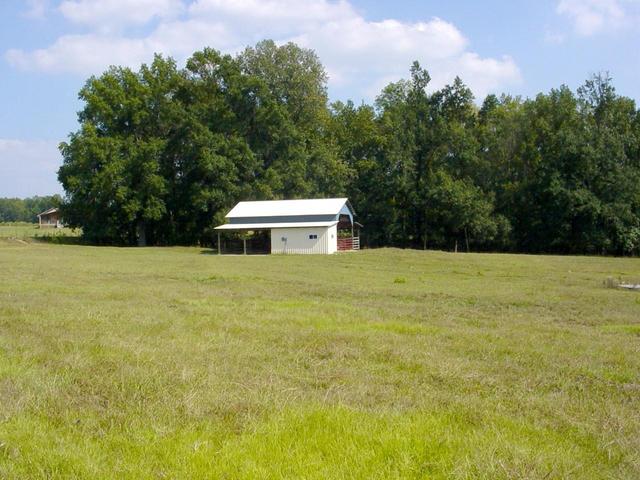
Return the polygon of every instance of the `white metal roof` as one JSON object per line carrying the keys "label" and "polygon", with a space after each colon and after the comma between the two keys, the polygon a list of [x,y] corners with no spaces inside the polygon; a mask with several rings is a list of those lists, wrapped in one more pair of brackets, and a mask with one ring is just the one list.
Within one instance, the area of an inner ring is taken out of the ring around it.
{"label": "white metal roof", "polygon": [[238,223],[221,225],[215,228],[215,230],[259,230],[263,229],[286,228],[319,227],[329,227],[337,224],[336,220],[327,222],[294,222],[272,223],[256,223],[236,224]]}
{"label": "white metal roof", "polygon": [[291,216],[312,215],[337,215],[348,200],[347,198],[333,198],[329,199],[312,199],[290,200],[256,201],[249,201],[239,202],[226,216],[226,218],[259,217]]}
{"label": "white metal roof", "polygon": [[54,208],[50,208],[36,215],[39,216],[37,217],[44,215],[50,214],[58,211],[58,208],[52,207]]}

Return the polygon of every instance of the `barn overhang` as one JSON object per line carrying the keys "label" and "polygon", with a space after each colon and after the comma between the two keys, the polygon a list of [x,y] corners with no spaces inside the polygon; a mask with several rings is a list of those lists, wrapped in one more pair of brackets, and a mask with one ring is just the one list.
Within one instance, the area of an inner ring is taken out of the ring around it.
{"label": "barn overhang", "polygon": [[228,224],[276,223],[320,223],[338,221],[337,215],[333,214],[328,215],[294,215],[272,216],[239,217],[227,217]]}
{"label": "barn overhang", "polygon": [[325,227],[330,227],[337,224],[338,222],[334,220],[330,221],[326,221],[320,222],[316,221],[306,222],[266,222],[244,223],[229,223],[215,227],[215,230],[262,230],[282,228],[302,228]]}

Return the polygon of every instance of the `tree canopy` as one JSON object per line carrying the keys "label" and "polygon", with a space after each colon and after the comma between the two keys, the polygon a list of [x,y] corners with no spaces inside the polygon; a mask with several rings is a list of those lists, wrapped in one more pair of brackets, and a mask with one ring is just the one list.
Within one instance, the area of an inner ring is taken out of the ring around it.
{"label": "tree canopy", "polygon": [[327,74],[315,53],[291,43],[280,46],[265,40],[233,57],[208,48],[193,54],[182,69],[171,59],[158,56],[137,71],[116,66],[87,81],[79,95],[85,105],[79,114],[80,127],[60,146],[65,161],[58,174],[66,193],[62,208],[66,223],[83,228],[83,234],[92,242],[126,244],[183,244],[208,243],[226,211],[239,200],[349,196],[365,226],[363,241],[368,246],[394,245],[403,247],[575,253],[640,254],[640,114],[633,100],[618,95],[608,74],[595,75],[574,93],[565,85],[532,99],[490,94],[480,105],[460,78],[441,88],[432,88],[430,75],[417,61],[410,67],[408,79],[386,85],[373,105],[328,101]]}

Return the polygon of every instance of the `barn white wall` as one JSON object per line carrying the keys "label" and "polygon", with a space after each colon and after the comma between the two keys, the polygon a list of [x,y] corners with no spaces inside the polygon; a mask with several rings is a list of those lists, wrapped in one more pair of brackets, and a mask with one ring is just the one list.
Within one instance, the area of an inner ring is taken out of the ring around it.
{"label": "barn white wall", "polygon": [[[337,233],[336,226],[331,227],[289,228],[271,229],[271,254],[330,254],[337,251]],[[317,235],[317,239],[310,239],[308,235]]]}
{"label": "barn white wall", "polygon": [[334,253],[338,251],[337,246],[337,241],[338,237],[337,232],[337,224],[327,228],[327,235],[328,253],[330,254]]}

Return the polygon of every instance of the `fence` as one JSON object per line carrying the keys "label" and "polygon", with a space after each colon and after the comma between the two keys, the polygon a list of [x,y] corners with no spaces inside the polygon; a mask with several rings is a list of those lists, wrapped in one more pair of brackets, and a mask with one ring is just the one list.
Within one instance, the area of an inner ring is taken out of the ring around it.
{"label": "fence", "polygon": [[338,238],[337,243],[338,251],[343,251],[360,250],[360,237],[344,237],[342,238]]}

